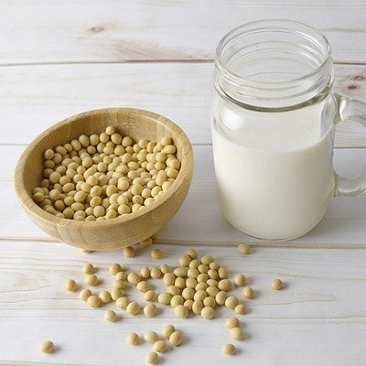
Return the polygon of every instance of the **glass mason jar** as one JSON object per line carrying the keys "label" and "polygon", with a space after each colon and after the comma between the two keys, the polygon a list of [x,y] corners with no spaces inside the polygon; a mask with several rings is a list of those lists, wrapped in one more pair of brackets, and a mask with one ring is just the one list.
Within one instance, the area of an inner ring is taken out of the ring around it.
{"label": "glass mason jar", "polygon": [[366,171],[352,181],[338,176],[333,169],[333,146],[335,127],[338,123],[353,120],[366,125],[366,104],[343,97],[333,92],[334,74],[329,43],[321,33],[304,24],[285,20],[262,20],[243,25],[226,34],[218,45],[215,58],[214,83],[215,89],[212,108],[212,133],[215,173],[219,205],[224,216],[234,227],[253,237],[269,240],[285,240],[301,236],[311,230],[322,219],[332,196],[357,196],[365,191]]}

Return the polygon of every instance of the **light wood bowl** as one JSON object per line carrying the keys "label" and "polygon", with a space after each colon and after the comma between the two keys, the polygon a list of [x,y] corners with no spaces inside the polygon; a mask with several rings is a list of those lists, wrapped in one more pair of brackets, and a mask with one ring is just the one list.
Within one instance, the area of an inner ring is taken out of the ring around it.
{"label": "light wood bowl", "polygon": [[[176,213],[186,197],[191,183],[193,168],[193,151],[189,140],[185,133],[175,124],[163,116],[143,110],[128,108],[109,108],[86,112],[71,117],[52,126],[32,141],[23,153],[18,162],[15,171],[15,191],[24,209],[33,222],[41,229],[52,237],[79,248],[99,251],[119,248],[135,244],[151,236],[160,230]],[[102,133],[108,125],[113,125],[121,134],[130,136],[136,140],[143,138],[156,141],[165,136],[171,137],[177,148],[177,156],[181,163],[181,169],[176,179],[170,188],[157,200],[149,206],[134,213],[113,219],[96,222],[85,222],[59,218],[48,213],[38,206],[32,199],[32,190],[42,182],[43,162],[43,155],[45,150],[67,142],[83,134]]]}

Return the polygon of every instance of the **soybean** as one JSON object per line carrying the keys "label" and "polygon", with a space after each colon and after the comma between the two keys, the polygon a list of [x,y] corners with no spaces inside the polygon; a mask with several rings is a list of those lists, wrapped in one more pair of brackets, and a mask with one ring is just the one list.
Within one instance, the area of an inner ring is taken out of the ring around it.
{"label": "soybean", "polygon": [[110,322],[114,322],[116,320],[117,316],[117,315],[114,311],[110,310],[109,310],[105,312],[104,317],[105,320]]}
{"label": "soybean", "polygon": [[181,305],[179,305],[174,308],[175,315],[180,318],[187,318],[188,314],[188,310],[185,306]]}
{"label": "soybean", "polygon": [[101,303],[101,302],[100,298],[94,295],[92,295],[88,297],[87,302],[88,306],[95,308],[99,307]]}
{"label": "soybean", "polygon": [[211,307],[205,306],[207,307],[203,307],[203,309],[201,311],[201,316],[205,319],[212,319],[214,317],[215,313],[214,309]]}
{"label": "soybean", "polygon": [[94,267],[91,263],[88,263],[84,264],[84,265],[82,269],[83,273],[87,274],[91,274],[94,273]]}
{"label": "soybean", "polygon": [[155,342],[153,346],[154,351],[161,353],[166,352],[167,349],[167,345],[165,341],[163,340],[159,340]]}
{"label": "soybean", "polygon": [[238,245],[238,249],[239,253],[246,255],[248,255],[250,252],[250,246],[247,244],[246,244],[243,243]]}
{"label": "soybean", "polygon": [[253,291],[252,287],[248,286],[243,289],[243,296],[249,299],[252,299],[254,296],[254,289]]}
{"label": "soybean", "polygon": [[225,344],[222,348],[222,353],[226,355],[230,355],[230,356],[234,354],[236,351],[236,349],[234,345],[230,344]]}
{"label": "soybean", "polygon": [[65,287],[67,291],[74,292],[76,290],[77,286],[76,282],[72,279],[68,279],[65,283]]}
{"label": "soybean", "polygon": [[111,299],[111,295],[108,291],[104,290],[99,293],[99,297],[103,303],[108,303]]}
{"label": "soybean", "polygon": [[239,319],[235,317],[229,317],[231,318],[227,318],[226,323],[225,321],[226,326],[230,329],[237,327],[239,327],[240,323]]}
{"label": "soybean", "polygon": [[243,333],[242,329],[238,327],[233,327],[235,328],[230,329],[230,337],[233,339],[238,340],[242,340],[244,336]]}
{"label": "soybean", "polygon": [[179,331],[173,331],[173,333],[171,333],[169,337],[169,341],[173,346],[177,346],[181,344],[183,341],[183,334]]}
{"label": "soybean", "polygon": [[131,315],[136,315],[140,310],[140,306],[135,302],[131,302],[131,304],[130,302],[126,308],[127,313]]}
{"label": "soybean", "polygon": [[238,286],[242,286],[245,285],[246,279],[246,277],[242,274],[237,274],[234,279],[234,283]]}
{"label": "soybean", "polygon": [[110,266],[109,271],[112,275],[116,275],[117,273],[122,271],[122,267],[117,263],[115,263]]}
{"label": "soybean", "polygon": [[131,345],[135,345],[134,346],[139,344],[140,343],[140,339],[138,335],[139,334],[134,333],[130,333],[127,338],[127,343]]}
{"label": "soybean", "polygon": [[53,342],[49,340],[45,340],[47,341],[42,342],[39,348],[41,352],[46,353],[50,353],[54,351],[55,347]]}
{"label": "soybean", "polygon": [[151,256],[152,258],[158,260],[156,259],[161,259],[163,256],[163,252],[159,249],[153,249],[151,252]]}
{"label": "soybean", "polygon": [[156,343],[159,339],[159,335],[154,331],[148,331],[144,334],[144,338],[146,342],[152,344]]}
{"label": "soybean", "polygon": [[99,283],[99,280],[97,276],[93,274],[91,274],[86,276],[85,281],[88,285],[95,286]]}
{"label": "soybean", "polygon": [[144,310],[144,314],[148,317],[153,317],[156,313],[157,312],[157,308],[155,304],[151,303],[150,303],[145,306],[143,312]]}
{"label": "soybean", "polygon": [[282,280],[278,279],[275,279],[271,281],[271,288],[274,290],[281,290],[283,286],[283,284]]}
{"label": "soybean", "polygon": [[167,325],[163,327],[162,332],[162,336],[165,338],[169,338],[175,331],[176,330],[174,326],[172,325]]}
{"label": "soybean", "polygon": [[149,352],[146,356],[146,362],[149,364],[154,364],[158,363],[159,359],[159,357],[157,353],[153,351]]}
{"label": "soybean", "polygon": [[129,246],[123,249],[123,253],[126,258],[131,258],[135,256],[135,249],[133,247]]}
{"label": "soybean", "polygon": [[92,294],[92,292],[88,289],[84,289],[80,292],[79,297],[80,299],[84,301],[88,301],[87,300]]}

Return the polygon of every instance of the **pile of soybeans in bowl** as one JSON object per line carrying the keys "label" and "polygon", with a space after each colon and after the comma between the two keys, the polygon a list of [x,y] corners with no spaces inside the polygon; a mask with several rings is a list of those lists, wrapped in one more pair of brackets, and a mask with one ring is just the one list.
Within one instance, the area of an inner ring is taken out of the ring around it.
{"label": "pile of soybeans in bowl", "polygon": [[108,126],[102,134],[83,135],[69,142],[44,151],[44,160],[43,179],[40,186],[33,189],[33,200],[45,211],[57,217],[82,221],[99,221],[111,219],[138,211],[150,205],[167,191],[174,182],[178,175],[181,164],[176,155],[177,149],[170,137],[163,137],[160,141],[155,142],[144,139],[135,142],[130,136],[123,136],[112,126]]}

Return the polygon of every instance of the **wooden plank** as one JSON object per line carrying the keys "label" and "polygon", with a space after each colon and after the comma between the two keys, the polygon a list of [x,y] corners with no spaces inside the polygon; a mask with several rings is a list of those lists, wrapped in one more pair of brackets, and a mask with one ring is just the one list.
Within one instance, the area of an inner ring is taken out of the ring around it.
{"label": "wooden plank", "polygon": [[[195,169],[193,182],[187,199],[178,213],[162,232],[162,242],[173,243],[203,244],[208,243],[215,245],[235,245],[240,241],[254,241],[232,227],[223,219],[218,207],[215,192],[211,146],[195,146]],[[358,198],[337,198],[332,201],[322,222],[309,234],[289,243],[279,243],[275,245],[283,246],[287,245],[305,247],[366,247],[366,229],[365,225],[366,209],[366,195]],[[39,229],[28,219],[17,201],[13,190],[12,173],[17,159],[24,147],[16,146],[0,146],[0,178],[2,201],[0,208],[0,228],[1,238],[9,238],[13,240],[49,240],[48,236]],[[351,176],[360,172],[366,159],[366,149],[338,149],[335,153],[336,168],[339,173]],[[276,244],[259,242],[258,244],[271,246]]]}
{"label": "wooden plank", "polygon": [[[186,131],[193,144],[207,144],[211,142],[210,125],[210,112],[212,92],[212,64],[147,63],[149,64],[132,64],[70,65],[26,66],[0,68],[0,78],[2,85],[0,89],[0,117],[1,123],[0,144],[26,144],[39,133],[54,123],[73,114],[92,109],[117,106],[131,106],[151,110],[164,115],[179,124]],[[348,96],[366,100],[366,66],[336,66],[337,90]],[[339,127],[336,144],[340,147],[366,147],[366,131],[359,125],[344,125]]]}
{"label": "wooden plank", "polygon": [[[138,271],[143,265],[154,266],[165,262],[176,267],[179,257],[187,248],[177,246],[160,246],[167,257],[161,262],[152,261],[148,250],[129,260],[123,259],[121,251],[85,254],[78,250],[56,243],[2,242],[0,248],[0,338],[1,344],[0,363],[12,362],[93,365],[115,365],[126,364],[133,366],[144,364],[144,358],[152,346],[145,343],[137,347],[126,345],[126,337],[129,332],[136,332],[141,335],[148,330],[160,331],[163,325],[173,324],[185,334],[186,343],[162,355],[163,364],[187,365],[187,358],[192,360],[191,365],[220,365],[224,362],[229,365],[281,365],[288,366],[327,365],[342,366],[348,363],[354,366],[363,366],[366,353],[364,345],[366,341],[364,301],[366,294],[366,250],[341,250],[268,248],[256,249],[250,256],[239,257],[235,248],[199,248],[201,255],[209,254],[214,256],[219,263],[228,269],[230,277],[239,272],[244,273],[257,295],[253,300],[244,300],[239,287],[230,292],[248,305],[248,313],[240,317],[246,337],[240,342],[231,340],[224,322],[227,316],[236,316],[232,309],[216,308],[216,318],[210,322],[194,315],[186,319],[177,319],[171,308],[161,307],[159,314],[152,319],[141,315],[132,318],[112,303],[97,309],[91,309],[78,298],[78,293],[69,293],[64,290],[64,281],[68,278],[74,278],[85,289],[81,267],[87,261],[93,263],[98,269],[97,275],[103,280],[102,285],[92,289],[96,292],[111,286],[112,278],[108,271],[109,265],[116,261],[127,267],[128,271]],[[52,339],[59,348],[53,355],[42,355],[38,350],[39,343],[46,339]],[[226,342],[235,344],[240,352],[230,359],[221,354],[221,347]],[[270,281],[277,277],[282,278],[287,286],[280,292],[272,292],[269,287]],[[103,320],[103,314],[106,309],[115,309],[120,317],[116,323],[109,323]],[[144,304],[142,295],[133,288],[126,291],[131,299]],[[159,294],[164,288],[161,280],[150,281]]]}
{"label": "wooden plank", "polygon": [[324,32],[332,44],[334,59],[338,62],[366,62],[366,45],[365,41],[366,23],[365,19],[366,3],[361,0],[351,0],[347,2],[347,12],[343,0],[319,2],[314,0],[303,2],[292,0],[270,1],[266,0],[252,1],[199,1],[175,1],[161,0],[157,1],[133,0],[120,1],[116,0],[80,1],[37,0],[18,2],[6,0],[1,2],[0,21],[2,28],[0,39],[2,50],[1,64],[57,63],[68,62],[106,62],[140,60],[209,60],[213,58],[216,46],[222,36],[232,28],[257,19],[274,18],[286,18],[308,23]]}

